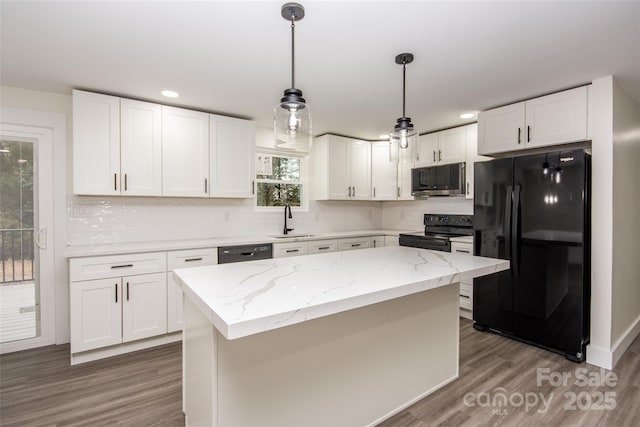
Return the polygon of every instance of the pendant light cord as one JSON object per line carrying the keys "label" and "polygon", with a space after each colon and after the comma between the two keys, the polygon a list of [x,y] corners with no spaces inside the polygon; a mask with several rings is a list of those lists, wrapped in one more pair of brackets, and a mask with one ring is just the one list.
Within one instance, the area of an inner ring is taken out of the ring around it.
{"label": "pendant light cord", "polygon": [[291,88],[295,88],[295,34],[294,36],[295,28],[295,15],[292,14],[291,23]]}
{"label": "pendant light cord", "polygon": [[406,83],[406,63],[407,62],[403,61],[403,93],[402,112],[402,118],[406,117],[405,106]]}

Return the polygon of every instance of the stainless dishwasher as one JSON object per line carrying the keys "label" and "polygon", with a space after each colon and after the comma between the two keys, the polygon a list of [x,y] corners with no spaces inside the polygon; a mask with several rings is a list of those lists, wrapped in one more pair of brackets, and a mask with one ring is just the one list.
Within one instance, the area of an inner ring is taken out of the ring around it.
{"label": "stainless dishwasher", "polygon": [[263,244],[241,245],[218,247],[218,264],[222,264],[258,260],[269,259],[273,258],[273,248],[272,243],[267,243]]}

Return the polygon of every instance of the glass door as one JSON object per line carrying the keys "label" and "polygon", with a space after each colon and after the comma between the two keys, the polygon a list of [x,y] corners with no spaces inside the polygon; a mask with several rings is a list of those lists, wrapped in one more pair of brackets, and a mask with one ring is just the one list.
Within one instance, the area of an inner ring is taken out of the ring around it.
{"label": "glass door", "polygon": [[54,343],[55,326],[53,250],[47,250],[47,231],[51,234],[53,197],[52,192],[52,132],[46,129],[14,125],[0,124],[0,352],[10,352]]}

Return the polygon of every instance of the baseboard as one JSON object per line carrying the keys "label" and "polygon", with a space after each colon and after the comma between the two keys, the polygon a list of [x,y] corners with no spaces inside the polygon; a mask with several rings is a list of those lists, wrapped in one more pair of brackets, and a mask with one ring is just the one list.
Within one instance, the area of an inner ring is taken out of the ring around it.
{"label": "baseboard", "polygon": [[109,347],[71,354],[71,365],[79,364],[127,353],[179,341],[182,339],[182,333],[180,332],[170,334],[132,342]]}
{"label": "baseboard", "polygon": [[616,341],[612,346],[611,349],[607,349],[590,344],[587,348],[587,363],[607,369],[612,370],[623,355],[630,346],[634,340],[640,333],[640,315],[625,331]]}
{"label": "baseboard", "polygon": [[613,368],[616,365],[622,356],[631,345],[634,340],[640,333],[640,315],[625,331],[612,347],[613,359]]}

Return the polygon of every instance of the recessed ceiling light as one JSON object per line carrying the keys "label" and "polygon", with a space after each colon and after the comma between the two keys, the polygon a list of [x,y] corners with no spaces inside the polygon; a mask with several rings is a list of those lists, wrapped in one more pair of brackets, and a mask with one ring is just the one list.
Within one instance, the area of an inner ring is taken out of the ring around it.
{"label": "recessed ceiling light", "polygon": [[175,98],[179,97],[179,93],[175,91],[169,90],[164,90],[160,93],[164,96],[170,98]]}
{"label": "recessed ceiling light", "polygon": [[475,115],[475,113],[468,112],[470,113],[464,113],[459,116],[462,119],[469,119],[474,117]]}
{"label": "recessed ceiling light", "polygon": [[389,134],[381,134],[383,135],[379,135],[379,139],[384,140],[388,140],[389,138]]}

